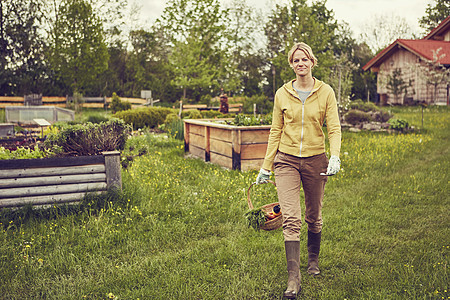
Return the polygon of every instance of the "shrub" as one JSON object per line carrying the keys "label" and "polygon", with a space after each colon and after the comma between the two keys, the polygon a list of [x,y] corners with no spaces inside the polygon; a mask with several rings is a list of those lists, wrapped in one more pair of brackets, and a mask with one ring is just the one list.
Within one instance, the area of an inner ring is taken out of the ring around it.
{"label": "shrub", "polygon": [[389,119],[390,128],[396,130],[396,131],[400,131],[402,132],[409,128],[409,122],[403,119],[391,119],[390,121]]}
{"label": "shrub", "polygon": [[227,116],[218,111],[214,110],[203,110],[205,111],[201,111],[201,113],[202,117],[207,119],[218,118],[223,118]]}
{"label": "shrub", "polygon": [[130,110],[117,112],[114,117],[124,120],[124,122],[128,124],[132,124],[133,129],[145,128],[146,127],[151,128],[155,128],[164,123],[165,119],[167,115],[174,112],[174,110],[169,108],[155,107],[149,107],[147,108],[141,108]]}
{"label": "shrub", "polygon": [[98,155],[105,151],[122,150],[125,145],[126,141],[131,130],[132,129],[121,120],[117,119],[112,119],[107,122],[103,122],[99,124],[89,123],[83,124],[69,125],[61,127],[58,132],[49,134],[44,144],[46,148],[55,149],[59,149],[58,154],[62,156]]}
{"label": "shrub", "polygon": [[366,122],[370,122],[372,120],[370,114],[367,113],[359,110],[353,109],[352,108],[344,117],[345,121],[350,124],[354,125]]}
{"label": "shrub", "polygon": [[371,117],[374,121],[383,123],[388,121],[388,120],[392,118],[392,114],[391,114],[388,112],[381,110],[371,113]]}
{"label": "shrub", "polygon": [[176,113],[171,113],[167,115],[165,119],[164,124],[168,124],[172,123],[172,122],[180,119]]}
{"label": "shrub", "polygon": [[379,111],[380,109],[372,102],[363,102],[362,100],[358,99],[359,100],[355,100],[350,103],[350,108],[354,110],[358,110],[366,112],[375,111]]}
{"label": "shrub", "polygon": [[131,103],[127,101],[123,101],[119,98],[115,92],[114,92],[112,96],[112,98],[111,109],[113,114],[120,111],[129,110],[132,108]]}
{"label": "shrub", "polygon": [[200,111],[195,109],[196,110],[191,110],[183,111],[181,114],[181,116],[184,120],[184,118],[189,119],[201,119],[202,117],[202,115]]}
{"label": "shrub", "polygon": [[98,115],[90,115],[87,120],[87,122],[93,123],[97,123],[106,122],[108,121],[108,118],[106,116]]}

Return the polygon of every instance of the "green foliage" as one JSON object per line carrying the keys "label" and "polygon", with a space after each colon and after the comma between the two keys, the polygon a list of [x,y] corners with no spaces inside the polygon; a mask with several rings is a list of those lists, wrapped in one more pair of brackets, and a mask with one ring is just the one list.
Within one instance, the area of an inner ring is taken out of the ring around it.
{"label": "green foliage", "polygon": [[208,119],[217,118],[226,118],[227,116],[226,114],[222,114],[220,111],[210,110],[203,110],[205,111],[201,111],[202,118]]}
{"label": "green foliage", "polygon": [[167,115],[164,124],[159,128],[165,131],[172,137],[179,140],[184,140],[184,122],[179,118],[177,114],[173,113],[171,113]]}
{"label": "green foliage", "polygon": [[272,115],[256,116],[258,117],[241,114],[237,114],[234,119],[233,121],[227,121],[227,124],[231,125],[240,126],[252,126],[267,125],[271,125],[272,121]]}
{"label": "green foliage", "polygon": [[94,85],[97,80],[98,76],[107,70],[109,57],[102,23],[89,1],[81,0],[74,0],[70,1],[63,1],[56,7],[54,12],[57,17],[52,25],[48,49],[48,60],[52,70],[55,74],[55,79],[60,79],[67,89],[73,92],[79,92],[83,93]]}
{"label": "green foliage", "polygon": [[266,221],[266,217],[264,213],[261,208],[256,208],[247,212],[246,212],[244,216],[246,217],[248,223],[248,227],[252,227],[254,230],[259,231],[261,226],[264,225],[265,221]]}
{"label": "green foliage", "polygon": [[219,0],[202,0],[198,1],[188,0],[169,0],[162,16],[156,23],[164,29],[165,37],[167,41],[174,45],[174,49],[168,57],[174,76],[171,84],[183,90],[183,95],[185,98],[188,93],[198,100],[200,100],[198,91],[202,90],[207,91],[212,88],[219,89],[218,78],[223,79],[225,78],[224,70],[226,70],[227,62],[227,58],[221,46],[221,42],[224,36],[226,15],[221,8]]}
{"label": "green foliage", "polygon": [[114,117],[124,120],[124,122],[133,126],[133,129],[141,129],[146,127],[151,128],[155,128],[164,123],[165,119],[167,115],[174,112],[174,110],[169,108],[157,107],[150,107],[146,108],[141,108],[130,110],[117,112]]}
{"label": "green foliage", "polygon": [[199,119],[203,118],[203,117],[202,113],[199,110],[195,109],[191,109],[193,110],[188,110],[182,111],[181,116],[182,119],[186,118],[187,119]]}
{"label": "green foliage", "polygon": [[427,31],[431,31],[433,29],[437,26],[446,18],[450,15],[450,2],[447,0],[434,0],[434,6],[433,3],[428,3],[425,13],[427,13],[423,17],[419,19],[419,23],[421,27]]}
{"label": "green foliage", "polygon": [[75,110],[78,113],[82,111],[82,106],[84,102],[84,100],[83,95],[76,91],[73,94],[73,95],[67,103],[68,108]]}
{"label": "green foliage", "polygon": [[258,94],[260,95],[255,95],[248,97],[247,96],[245,100],[243,103],[243,111],[247,113],[253,113],[253,105],[256,104],[256,113],[261,114],[267,114],[272,113],[273,107],[273,101],[270,100],[267,96],[263,94]]}
{"label": "green foliage", "polygon": [[366,112],[371,112],[371,111],[375,112],[380,110],[381,109],[372,102],[363,102],[363,101],[359,99],[351,102],[350,103],[350,108]]}
{"label": "green foliage", "polygon": [[32,149],[31,149],[27,147],[18,147],[16,150],[12,151],[3,147],[0,147],[0,160],[21,159],[31,159],[48,157],[53,155],[52,151],[48,149],[40,149],[37,145]]}
{"label": "green foliage", "polygon": [[350,124],[355,125],[371,121],[372,119],[370,114],[360,110],[352,109],[344,116],[345,121]]}
{"label": "green foliage", "polygon": [[389,120],[390,128],[394,129],[395,130],[403,132],[409,128],[409,123],[407,120],[395,118],[396,119],[393,119]]}
{"label": "green foliage", "polygon": [[396,103],[400,103],[400,98],[403,93],[406,93],[407,89],[411,84],[406,82],[403,78],[402,74],[402,70],[399,68],[395,68],[392,72],[392,74],[389,74],[387,78],[387,82],[386,87],[394,96],[395,100]]}
{"label": "green foliage", "polygon": [[96,115],[92,115],[88,116],[87,121],[89,123],[99,123],[106,122],[110,119],[106,116],[97,114]]}
{"label": "green foliage", "polygon": [[62,126],[57,133],[50,133],[44,143],[47,148],[52,149],[56,147],[60,149],[60,153],[57,155],[66,156],[99,155],[104,151],[122,150],[129,135],[131,130],[130,126],[126,125],[122,120],[116,119],[112,119],[107,122],[96,124],[91,123]]}
{"label": "green foliage", "polygon": [[127,101],[122,101],[119,96],[118,97],[116,93],[113,93],[112,96],[111,109],[113,114],[120,111],[129,110],[132,108],[131,103]]}
{"label": "green foliage", "polygon": [[180,119],[178,115],[175,113],[169,113],[166,117],[164,123],[165,124],[171,123]]}
{"label": "green foliage", "polygon": [[[334,64],[332,51],[330,46],[336,38],[335,31],[338,27],[332,11],[326,8],[325,2],[321,1],[313,2],[310,6],[305,0],[294,0],[283,4],[276,4],[276,8],[271,13],[266,21],[265,32],[268,41],[267,46],[269,57],[273,57],[271,63],[276,72],[276,85],[277,87],[291,79],[295,76],[287,61],[287,56],[288,52],[294,43],[302,41],[308,44],[313,50],[319,62],[313,71],[316,77],[323,80],[327,77],[330,71],[330,67]],[[272,70],[269,70],[267,77],[272,84]],[[301,16],[309,16],[308,19]]]}

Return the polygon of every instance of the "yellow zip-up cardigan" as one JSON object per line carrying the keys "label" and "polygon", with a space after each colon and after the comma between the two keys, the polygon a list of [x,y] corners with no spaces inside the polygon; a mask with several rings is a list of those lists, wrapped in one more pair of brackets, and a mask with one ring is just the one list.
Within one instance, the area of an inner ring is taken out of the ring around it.
{"label": "yellow zip-up cardigan", "polygon": [[272,124],[269,136],[267,149],[262,169],[273,170],[273,163],[277,150],[298,157],[308,157],[324,153],[325,151],[325,136],[322,128],[325,121],[327,126],[328,136],[330,144],[330,154],[339,157],[341,144],[341,127],[339,119],[337,103],[333,89],[327,84],[319,80],[315,79],[315,84],[313,89],[304,104],[299,98],[297,92],[292,88],[295,79],[287,83],[277,90],[275,97],[274,103]]}

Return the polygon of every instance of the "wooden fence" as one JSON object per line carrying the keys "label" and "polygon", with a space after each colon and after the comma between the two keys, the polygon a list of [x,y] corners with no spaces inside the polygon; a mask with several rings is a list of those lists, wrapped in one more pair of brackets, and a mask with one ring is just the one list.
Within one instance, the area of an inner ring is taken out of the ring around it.
{"label": "wooden fence", "polygon": [[70,157],[58,158],[32,159],[18,160],[0,160],[0,208],[9,207],[18,207],[30,204],[34,206],[47,206],[62,203],[70,203],[77,202],[82,199],[87,192],[101,192],[113,188],[122,189],[120,158],[120,153],[117,151],[111,151],[95,156]]}
{"label": "wooden fence", "polygon": [[[86,108],[104,108],[110,106],[112,101],[112,97],[85,97],[82,106]],[[42,96],[42,105],[47,106],[53,106],[65,108],[69,106],[67,103],[70,97],[58,97]],[[8,96],[0,96],[0,108],[3,108],[7,106],[24,106],[25,101],[24,97]],[[135,108],[147,104],[147,100],[139,98],[129,98],[121,97],[120,99],[131,103],[133,108]]]}

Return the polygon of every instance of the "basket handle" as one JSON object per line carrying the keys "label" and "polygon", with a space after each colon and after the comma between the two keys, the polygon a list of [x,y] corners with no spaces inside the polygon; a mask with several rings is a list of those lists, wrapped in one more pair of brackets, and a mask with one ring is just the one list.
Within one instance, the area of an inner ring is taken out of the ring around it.
{"label": "basket handle", "polygon": [[[256,182],[253,182],[249,187],[247,191],[247,200],[249,208],[251,211],[254,208],[250,198],[250,191],[253,185],[256,185]],[[268,180],[266,181],[272,184],[276,187],[276,183],[275,182],[271,180]]]}

